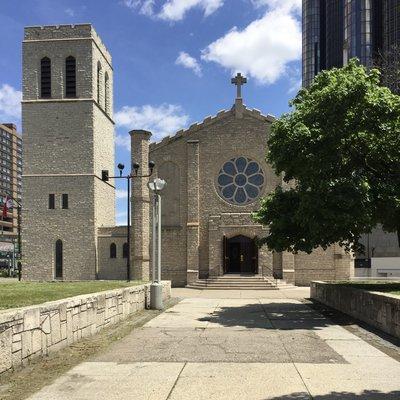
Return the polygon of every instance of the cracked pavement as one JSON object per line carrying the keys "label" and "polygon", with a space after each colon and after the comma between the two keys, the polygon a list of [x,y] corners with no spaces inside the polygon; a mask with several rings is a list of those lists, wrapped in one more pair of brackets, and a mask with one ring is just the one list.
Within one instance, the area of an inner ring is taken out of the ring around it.
{"label": "cracked pavement", "polygon": [[400,399],[400,362],[350,331],[332,321],[300,300],[302,296],[308,296],[307,289],[269,293],[268,291],[219,293],[215,291],[195,291],[175,289],[175,295],[185,296],[180,303],[151,320],[140,329],[136,329],[92,360],[82,363],[32,397],[31,400],[142,399],[156,400],[207,399],[318,399],[322,400],[335,399]]}

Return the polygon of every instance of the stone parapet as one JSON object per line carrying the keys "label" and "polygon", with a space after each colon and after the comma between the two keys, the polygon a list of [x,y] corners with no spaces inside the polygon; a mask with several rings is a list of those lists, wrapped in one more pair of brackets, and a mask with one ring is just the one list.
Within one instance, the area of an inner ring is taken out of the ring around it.
{"label": "stone parapet", "polygon": [[373,292],[354,288],[349,286],[326,282],[315,281],[311,283],[311,298],[349,315],[400,339],[400,296],[393,295],[377,292]]}
{"label": "stone parapet", "polygon": [[[149,307],[150,303],[150,284],[131,287],[83,295],[23,308],[0,311],[0,374],[18,366],[24,365],[33,359],[43,356],[67,346],[83,338],[94,335],[104,328],[123,320],[135,313]],[[171,295],[171,283],[163,280],[163,299],[167,300]]]}
{"label": "stone parapet", "polygon": [[87,23],[88,24],[62,25],[56,25],[34,26],[25,27],[24,32],[24,41],[46,41],[57,40],[80,39],[89,39],[93,40],[102,52],[109,63],[111,64],[112,59],[110,54],[97,33],[91,24]]}

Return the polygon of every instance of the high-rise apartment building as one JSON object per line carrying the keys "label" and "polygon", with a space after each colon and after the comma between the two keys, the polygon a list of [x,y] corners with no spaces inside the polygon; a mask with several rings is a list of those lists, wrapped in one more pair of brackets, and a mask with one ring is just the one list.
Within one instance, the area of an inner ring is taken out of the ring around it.
{"label": "high-rise apartment building", "polygon": [[357,57],[363,65],[370,67],[374,65],[379,65],[380,57],[400,44],[400,0],[303,0],[303,86],[308,86],[316,75],[322,70],[345,65],[352,57]]}
{"label": "high-rise apartment building", "polygon": [[[22,139],[14,124],[5,123],[0,125],[0,205],[2,210],[4,201],[7,197],[15,199],[21,203],[22,191]],[[17,207],[10,207],[5,217],[0,212],[0,242],[17,237]]]}

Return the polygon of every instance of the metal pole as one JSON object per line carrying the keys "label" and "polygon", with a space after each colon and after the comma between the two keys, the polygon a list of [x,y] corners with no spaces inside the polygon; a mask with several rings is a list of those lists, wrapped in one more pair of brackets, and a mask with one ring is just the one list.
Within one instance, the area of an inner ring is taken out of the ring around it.
{"label": "metal pole", "polygon": [[15,241],[13,238],[13,245],[12,262],[12,266],[14,277],[15,275],[16,270],[15,253]]}
{"label": "metal pole", "polygon": [[156,196],[157,195],[153,194],[152,211],[152,282],[154,283],[156,279],[156,266],[157,262],[156,255],[156,245],[157,241],[156,232],[156,217],[157,219],[156,212]]}
{"label": "metal pole", "polygon": [[129,283],[131,279],[130,266],[131,268],[130,261],[131,254],[130,247],[130,238],[131,234],[130,229],[130,222],[131,224],[130,217],[130,180],[131,176],[129,174],[127,177],[127,230],[127,280]]}
{"label": "metal pole", "polygon": [[18,250],[19,260],[17,266],[18,264],[18,280],[21,281],[22,273],[22,261],[21,263],[22,257],[22,253],[21,234],[21,206],[22,205],[18,204],[17,209],[17,221],[18,241]]}
{"label": "metal pole", "polygon": [[158,238],[157,242],[158,248],[157,254],[158,252],[157,263],[157,282],[161,284],[161,197],[158,193],[157,196],[156,194],[158,202],[157,200],[158,210],[158,222],[157,226],[158,232]]}
{"label": "metal pole", "polygon": [[[153,266],[155,271],[157,264],[157,275],[154,270],[153,282],[150,287],[150,305],[151,309],[162,310],[163,308],[163,287],[161,283],[161,219],[160,196],[156,193],[154,193],[154,205],[155,211],[153,215]],[[156,244],[157,246],[157,261],[155,256],[156,250]]]}

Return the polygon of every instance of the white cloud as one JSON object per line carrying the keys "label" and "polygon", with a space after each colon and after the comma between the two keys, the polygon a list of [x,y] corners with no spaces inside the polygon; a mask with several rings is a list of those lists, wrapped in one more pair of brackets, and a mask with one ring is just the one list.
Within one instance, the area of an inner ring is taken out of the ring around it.
{"label": "white cloud", "polygon": [[116,134],[115,139],[115,144],[118,146],[126,148],[129,151],[131,151],[131,144],[130,137],[128,133],[127,133],[123,135],[119,134]]}
{"label": "white cloud", "polygon": [[126,226],[127,224],[127,212],[125,211],[117,211],[116,216],[116,225],[120,226],[121,225]]}
{"label": "white cloud", "polygon": [[201,66],[196,59],[188,54],[188,53],[181,51],[175,63],[193,71],[197,76],[201,77],[202,75],[202,71]]}
{"label": "white cloud", "polygon": [[[117,126],[127,128],[128,130],[135,129],[142,129],[150,131],[153,133],[152,140],[159,140],[168,135],[174,134],[177,131],[187,126],[189,120],[189,116],[185,114],[181,107],[177,105],[167,104],[163,104],[159,106],[146,105],[138,107],[139,106],[125,106],[114,115]],[[130,150],[130,139],[128,134],[122,136],[117,134],[116,141],[117,145],[123,146]]]}
{"label": "white cloud", "polygon": [[224,4],[224,0],[168,0],[163,6],[158,16],[162,19],[167,20],[173,21],[177,21],[182,20],[187,12],[193,8],[197,7],[202,9],[206,17],[212,14]]}
{"label": "white cloud", "polygon": [[271,9],[275,9],[279,8],[287,10],[292,10],[298,12],[300,12],[302,7],[302,0],[251,0],[251,1],[256,8],[267,6]]}
{"label": "white cloud", "polygon": [[68,8],[64,10],[67,15],[71,17],[74,17],[75,15],[75,13],[73,9],[69,8]]}
{"label": "white cloud", "polygon": [[123,189],[116,189],[115,191],[116,199],[126,199],[127,197],[127,190]]}
{"label": "white cloud", "polygon": [[253,0],[253,4],[267,6],[267,10],[263,17],[252,22],[241,31],[236,26],[224,36],[213,42],[202,51],[202,57],[205,61],[217,63],[233,72],[243,72],[263,84],[272,84],[285,74],[288,64],[301,58],[301,27],[297,13],[302,1],[294,0]]}
{"label": "white cloud", "polygon": [[155,11],[155,0],[123,0],[123,4],[129,8],[134,10],[138,10],[140,14],[142,14],[169,21],[179,21],[183,19],[187,13],[189,11],[194,8],[200,8],[206,17],[212,14],[221,7],[223,6],[224,0],[167,0],[158,11]]}
{"label": "white cloud", "polygon": [[0,115],[1,119],[11,118],[20,119],[21,117],[21,105],[22,93],[11,86],[7,84],[3,84],[0,88]]}
{"label": "white cloud", "polygon": [[148,16],[153,16],[154,14],[154,0],[123,0],[123,4],[129,8],[133,10],[138,10],[140,14],[142,14]]}

